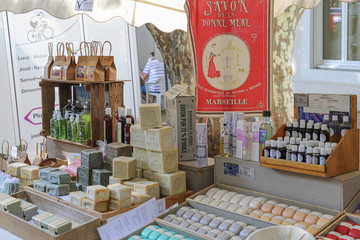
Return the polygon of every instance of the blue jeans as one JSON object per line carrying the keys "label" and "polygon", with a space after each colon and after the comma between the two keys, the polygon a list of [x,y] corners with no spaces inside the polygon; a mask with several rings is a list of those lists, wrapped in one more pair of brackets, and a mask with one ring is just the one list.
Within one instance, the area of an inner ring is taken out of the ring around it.
{"label": "blue jeans", "polygon": [[142,85],[144,86],[141,86],[141,92],[142,94],[146,94],[146,85]]}

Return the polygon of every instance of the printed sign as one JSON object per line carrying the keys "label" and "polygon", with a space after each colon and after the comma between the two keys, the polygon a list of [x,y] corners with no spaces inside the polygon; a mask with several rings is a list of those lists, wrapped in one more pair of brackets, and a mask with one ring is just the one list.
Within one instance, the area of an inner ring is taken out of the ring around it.
{"label": "printed sign", "polygon": [[269,5],[268,0],[254,1],[238,0],[226,1],[206,0],[188,0],[186,6],[191,29],[193,55],[195,56],[197,83],[196,87],[197,93],[197,111],[206,113],[230,111],[245,111],[260,112],[269,108],[268,93],[269,89],[268,78],[268,28],[269,24],[268,17]]}
{"label": "printed sign", "polygon": [[77,11],[85,11],[92,12],[93,10],[93,0],[76,0],[76,4],[75,9]]}
{"label": "printed sign", "polygon": [[231,163],[225,162],[224,163],[224,175],[226,175],[235,177],[239,177],[239,166],[240,165]]}

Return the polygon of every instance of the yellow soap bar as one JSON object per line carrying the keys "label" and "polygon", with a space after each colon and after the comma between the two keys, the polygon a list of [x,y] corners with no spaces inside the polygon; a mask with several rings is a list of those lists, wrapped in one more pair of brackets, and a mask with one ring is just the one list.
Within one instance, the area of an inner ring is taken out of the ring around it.
{"label": "yellow soap bar", "polygon": [[86,193],[85,193],[81,191],[78,191],[74,192],[70,192],[69,197],[70,197],[70,201],[75,204],[79,206],[82,206],[82,203],[83,199],[86,199]]}
{"label": "yellow soap bar", "polygon": [[144,182],[140,182],[134,183],[134,191],[142,194],[149,195],[158,199],[159,197],[160,199],[160,189],[159,184],[158,182],[146,181],[142,181]]}
{"label": "yellow soap bar", "polygon": [[143,173],[144,178],[145,178],[151,181],[155,181],[156,183],[157,179],[157,172],[155,172],[148,170],[144,170]]}
{"label": "yellow soap bar", "polygon": [[148,150],[157,151],[166,151],[174,148],[173,128],[170,126],[167,126],[163,127],[151,129],[148,129],[145,131],[147,148]]}
{"label": "yellow soap bar", "polygon": [[131,207],[132,203],[131,204],[131,200],[129,197],[128,199],[120,200],[121,201],[112,199],[109,202],[109,210],[113,211],[125,208],[127,208]]}
{"label": "yellow soap bar", "polygon": [[134,147],[133,150],[133,156],[136,160],[136,164],[137,168],[146,169],[148,169],[149,157],[149,151],[144,149]]}
{"label": "yellow soap bar", "polygon": [[39,179],[39,167],[37,166],[25,166],[27,167],[22,167],[20,170],[20,174],[21,178],[27,179],[30,180],[34,180]]}
{"label": "yellow soap bar", "polygon": [[121,184],[126,180],[128,179],[113,177],[115,176],[110,176],[109,179],[109,184],[112,185],[110,184],[114,184],[118,183]]}
{"label": "yellow soap bar", "polygon": [[95,202],[108,201],[110,197],[110,192],[109,188],[107,188],[101,185],[94,185],[86,187],[88,188],[87,189],[86,197]]}
{"label": "yellow soap bar", "polygon": [[168,173],[173,172],[178,170],[178,157],[176,148],[171,150],[164,151],[162,152],[158,152],[150,151],[149,154],[149,170],[162,173]]}
{"label": "yellow soap bar", "polygon": [[131,157],[127,157],[119,156],[121,157],[114,158],[113,161],[113,177],[123,178],[128,179],[134,178],[136,175],[136,159]]}
{"label": "yellow soap bar", "polygon": [[86,198],[82,200],[82,205],[84,208],[100,212],[106,212],[108,209],[108,202],[110,201],[105,201],[95,202],[89,199]]}
{"label": "yellow soap bar", "polygon": [[130,199],[131,197],[131,187],[126,186],[124,185],[118,184],[115,184],[111,185],[106,186],[109,188],[110,192],[110,197],[111,199],[120,200]]}
{"label": "yellow soap bar", "polygon": [[123,183],[122,184],[126,186],[131,187],[133,191],[134,186],[134,183],[138,182],[147,181],[149,180],[145,178],[135,178],[127,181],[123,181]]}
{"label": "yellow soap bar", "polygon": [[177,194],[184,193],[186,192],[186,173],[182,171],[179,171],[167,174],[165,174],[157,173],[157,179],[159,183],[160,187],[160,191],[163,196],[173,196]]}
{"label": "yellow soap bar", "polygon": [[21,168],[29,166],[28,164],[22,163],[16,162],[18,163],[13,163],[8,165],[8,174],[12,175],[10,176],[20,177],[20,172]]}
{"label": "yellow soap bar", "polygon": [[162,123],[161,116],[161,110],[160,105],[156,103],[151,103],[153,104],[140,104],[139,107],[140,124],[141,128],[145,129],[150,128],[161,127]]}
{"label": "yellow soap bar", "polygon": [[132,192],[132,194],[131,201],[133,205],[138,205],[143,203],[152,198],[152,196],[136,192]]}

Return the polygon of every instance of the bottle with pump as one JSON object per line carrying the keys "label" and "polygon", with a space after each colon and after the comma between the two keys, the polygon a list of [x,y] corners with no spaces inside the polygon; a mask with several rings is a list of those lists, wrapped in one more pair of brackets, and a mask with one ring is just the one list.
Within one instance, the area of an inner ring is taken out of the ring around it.
{"label": "bottle with pump", "polygon": [[349,122],[349,116],[343,116],[343,122],[340,126],[340,133],[342,138],[345,134],[347,130],[351,129],[351,124]]}
{"label": "bottle with pump", "polygon": [[127,108],[126,111],[126,116],[124,117],[132,119],[131,120],[131,124],[134,124],[135,123],[134,118],[132,115],[132,109],[131,108]]}
{"label": "bottle with pump", "polygon": [[107,108],[105,109],[104,126],[104,141],[105,139],[107,144],[112,143],[112,123],[111,108]]}
{"label": "bottle with pump", "polygon": [[73,138],[72,130],[72,126],[75,120],[74,116],[75,115],[71,114],[70,118],[67,122],[66,125],[67,123],[67,140],[74,141]]}
{"label": "bottle with pump", "polygon": [[76,122],[77,124],[78,138],[78,142],[82,143],[80,144],[85,144],[86,142],[86,123],[83,121],[82,116],[83,115],[78,115],[78,121]]}
{"label": "bottle with pump", "polygon": [[132,123],[132,119],[130,118],[126,118],[126,124],[124,129],[125,131],[125,144],[130,144],[131,137],[130,134],[130,130]]}
{"label": "bottle with pump", "polygon": [[341,136],[340,129],[340,124],[338,120],[338,115],[332,115],[332,122],[331,120],[329,128],[330,136],[330,142],[335,142],[335,143],[339,142]]}
{"label": "bottle with pump", "polygon": [[260,127],[259,132],[259,140],[260,146],[259,148],[261,152],[264,147],[265,147],[265,141],[271,139],[273,135],[273,127],[271,123],[271,112],[269,111],[263,111],[263,122]]}
{"label": "bottle with pump", "polygon": [[56,126],[57,116],[56,111],[53,111],[53,113],[52,117],[50,121],[50,133],[51,137],[56,138]]}
{"label": "bottle with pump", "polygon": [[242,139],[242,151],[243,149],[242,157],[243,155],[243,160],[248,160],[248,161],[252,160],[252,138],[251,127],[249,126],[247,126],[244,132]]}
{"label": "bottle with pump", "polygon": [[291,137],[292,129],[292,122],[288,121],[286,124],[285,132],[285,136]]}
{"label": "bottle with pump", "polygon": [[305,120],[300,120],[300,125],[298,133],[298,137],[302,138],[301,139],[305,138],[306,134],[306,131]]}
{"label": "bottle with pump", "polygon": [[229,157],[230,149],[230,133],[227,127],[227,125],[225,122],[223,125],[223,129],[221,130],[220,137],[220,149],[221,153],[220,153],[222,156]]}
{"label": "bottle with pump", "polygon": [[56,122],[58,130],[58,137],[56,138],[61,139],[66,139],[66,125],[65,121],[62,117],[60,111],[57,116],[57,122]]}
{"label": "bottle with pump", "polygon": [[324,142],[324,143],[329,141],[329,134],[328,130],[327,125],[323,123],[324,124],[321,124],[320,138],[318,139],[322,142]]}
{"label": "bottle with pump", "polygon": [[90,140],[91,138],[91,117],[90,110],[88,102],[87,101],[84,105],[84,109],[80,116],[82,121],[84,122],[85,126],[85,136],[84,136],[86,140]]}
{"label": "bottle with pump", "polygon": [[73,108],[71,99],[69,99],[67,100],[67,104],[63,109],[63,115],[65,116],[66,113],[70,113],[68,114],[72,113],[72,106]]}
{"label": "bottle with pump", "polygon": [[320,123],[316,123],[314,126],[313,137],[312,135],[312,140],[319,140],[320,135],[320,131],[321,125]]}
{"label": "bottle with pump", "polygon": [[80,114],[83,110],[83,106],[81,105],[79,100],[76,100],[75,104],[72,108],[72,113],[76,114]]}
{"label": "bottle with pump", "polygon": [[119,107],[118,110],[117,128],[118,130],[118,142],[120,142],[124,143],[124,128],[126,123],[125,110],[123,107]]}

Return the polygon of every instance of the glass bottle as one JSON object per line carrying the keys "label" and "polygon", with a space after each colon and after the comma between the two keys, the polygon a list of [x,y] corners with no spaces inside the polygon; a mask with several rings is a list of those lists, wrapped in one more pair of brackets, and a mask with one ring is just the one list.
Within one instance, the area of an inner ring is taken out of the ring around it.
{"label": "glass bottle", "polygon": [[58,134],[57,138],[60,139],[66,139],[66,123],[64,119],[62,117],[60,111],[57,116],[57,122],[56,122],[58,130]]}
{"label": "glass bottle", "polygon": [[76,114],[75,120],[76,121],[72,122],[72,140],[75,142],[79,142],[78,123],[79,125],[79,116],[80,115]]}
{"label": "glass bottle", "polygon": [[298,153],[297,160],[299,162],[305,162],[306,160],[305,151],[305,147],[304,145],[300,145],[298,149]]}
{"label": "glass bottle", "polygon": [[342,138],[345,134],[347,130],[351,129],[351,124],[349,122],[349,116],[343,116],[343,122],[344,123],[340,124],[340,132]]}
{"label": "glass bottle", "polygon": [[291,159],[292,145],[288,144],[286,147],[286,160],[289,160],[290,162]]}
{"label": "glass bottle", "polygon": [[105,140],[107,144],[112,143],[112,123],[111,108],[107,108],[105,109],[104,126],[104,140]]}
{"label": "glass bottle", "polygon": [[86,123],[83,121],[81,113],[80,115],[77,116],[79,116],[79,120],[77,124],[78,130],[77,128],[78,134],[78,142],[82,143],[80,144],[85,144],[86,142]]}
{"label": "glass bottle", "polygon": [[67,100],[67,104],[63,109],[63,115],[64,115],[68,112],[69,114],[72,113],[72,106],[73,108],[71,99],[69,99]]}
{"label": "glass bottle", "polygon": [[315,140],[319,140],[320,135],[320,131],[321,123],[316,123],[314,126],[314,132],[313,130],[312,140],[317,141]]}
{"label": "glass bottle", "polygon": [[297,138],[299,134],[298,135],[299,128],[297,120],[296,122],[291,123],[293,124],[292,130],[291,137],[293,137]]}
{"label": "glass bottle", "polygon": [[72,128],[72,124],[74,123],[75,119],[73,114],[71,114],[70,118],[67,122],[67,140],[74,141],[73,139]]}
{"label": "glass bottle", "polygon": [[55,139],[56,135],[56,126],[57,116],[56,111],[53,111],[53,113],[52,117],[50,121],[50,133],[51,137],[54,137]]}
{"label": "glass bottle", "polygon": [[325,148],[321,148],[320,151],[319,164],[323,166],[326,165],[327,154],[327,150]]}
{"label": "glass bottle", "polygon": [[221,130],[220,139],[221,151],[222,151],[221,155],[224,156],[229,157],[230,151],[230,133],[227,127],[227,125],[225,122],[223,125],[223,129]]}
{"label": "glass bottle", "polygon": [[318,139],[322,142],[324,142],[324,143],[329,141],[329,134],[328,130],[327,125],[323,123],[324,124],[321,124],[320,138]]}
{"label": "glass bottle", "polygon": [[278,143],[274,140],[271,140],[270,143],[271,147],[270,152],[270,158],[276,158],[277,144]]}
{"label": "glass bottle", "polygon": [[300,125],[298,133],[298,137],[302,138],[301,139],[305,138],[306,133],[305,120],[300,120]]}
{"label": "glass bottle", "polygon": [[313,150],[312,160],[312,164],[319,164],[319,158],[320,154],[319,147],[314,147]]}
{"label": "glass bottle", "polygon": [[118,134],[118,142],[124,143],[124,128],[126,123],[125,110],[123,107],[119,107],[118,110],[117,128]]}
{"label": "glass bottle", "polygon": [[311,147],[307,147],[306,152],[306,163],[311,164],[312,164],[312,160],[313,148]]}
{"label": "glass bottle", "polygon": [[285,132],[285,136],[291,137],[292,129],[292,122],[288,121],[286,124]]}
{"label": "glass bottle", "polygon": [[125,144],[130,144],[131,137],[130,134],[130,130],[132,123],[132,119],[130,118],[126,118],[126,122],[124,130],[125,130],[125,134],[124,132],[125,138]]}
{"label": "glass bottle", "polygon": [[338,120],[338,115],[332,115],[332,120],[329,127],[330,137],[330,142],[335,142],[335,143],[339,142],[341,136],[340,129],[340,124]]}
{"label": "glass bottle", "polygon": [[263,122],[260,127],[259,132],[259,136],[260,150],[261,152],[263,148],[264,150],[265,145],[265,141],[271,139],[273,135],[273,127],[271,123],[271,112],[269,111],[263,111]]}
{"label": "glass bottle", "polygon": [[292,145],[291,160],[291,161],[295,162],[297,161],[298,149],[297,145]]}
{"label": "glass bottle", "polygon": [[84,136],[86,140],[90,140],[91,138],[91,118],[90,109],[88,104],[87,101],[84,105],[84,109],[80,116],[82,121],[84,122],[85,126],[85,136]]}
{"label": "glass bottle", "polygon": [[126,116],[124,117],[132,119],[131,120],[131,124],[134,124],[135,123],[134,118],[132,115],[132,109],[131,108],[127,108],[126,111]]}
{"label": "glass bottle", "polygon": [[283,141],[278,141],[277,143],[276,158],[279,159],[285,159],[286,155],[286,153],[285,142]]}
{"label": "glass bottle", "polygon": [[60,115],[60,119],[61,117],[61,113],[59,112],[56,113],[55,130],[55,138],[59,139],[60,135],[60,129],[58,121],[59,117],[59,113]]}
{"label": "glass bottle", "polygon": [[305,137],[307,140],[311,140],[312,139],[313,131],[313,127],[311,123],[309,122],[308,121],[305,133]]}
{"label": "glass bottle", "polygon": [[80,114],[83,110],[83,106],[81,105],[79,100],[77,100],[76,99],[75,104],[72,108],[72,113],[76,114]]}
{"label": "glass bottle", "polygon": [[264,157],[270,157],[270,155],[271,145],[269,140],[266,140],[265,143],[264,153]]}
{"label": "glass bottle", "polygon": [[243,152],[242,157],[243,155],[243,160],[246,160],[251,161],[252,159],[252,138],[251,127],[247,125],[242,138],[242,146]]}

